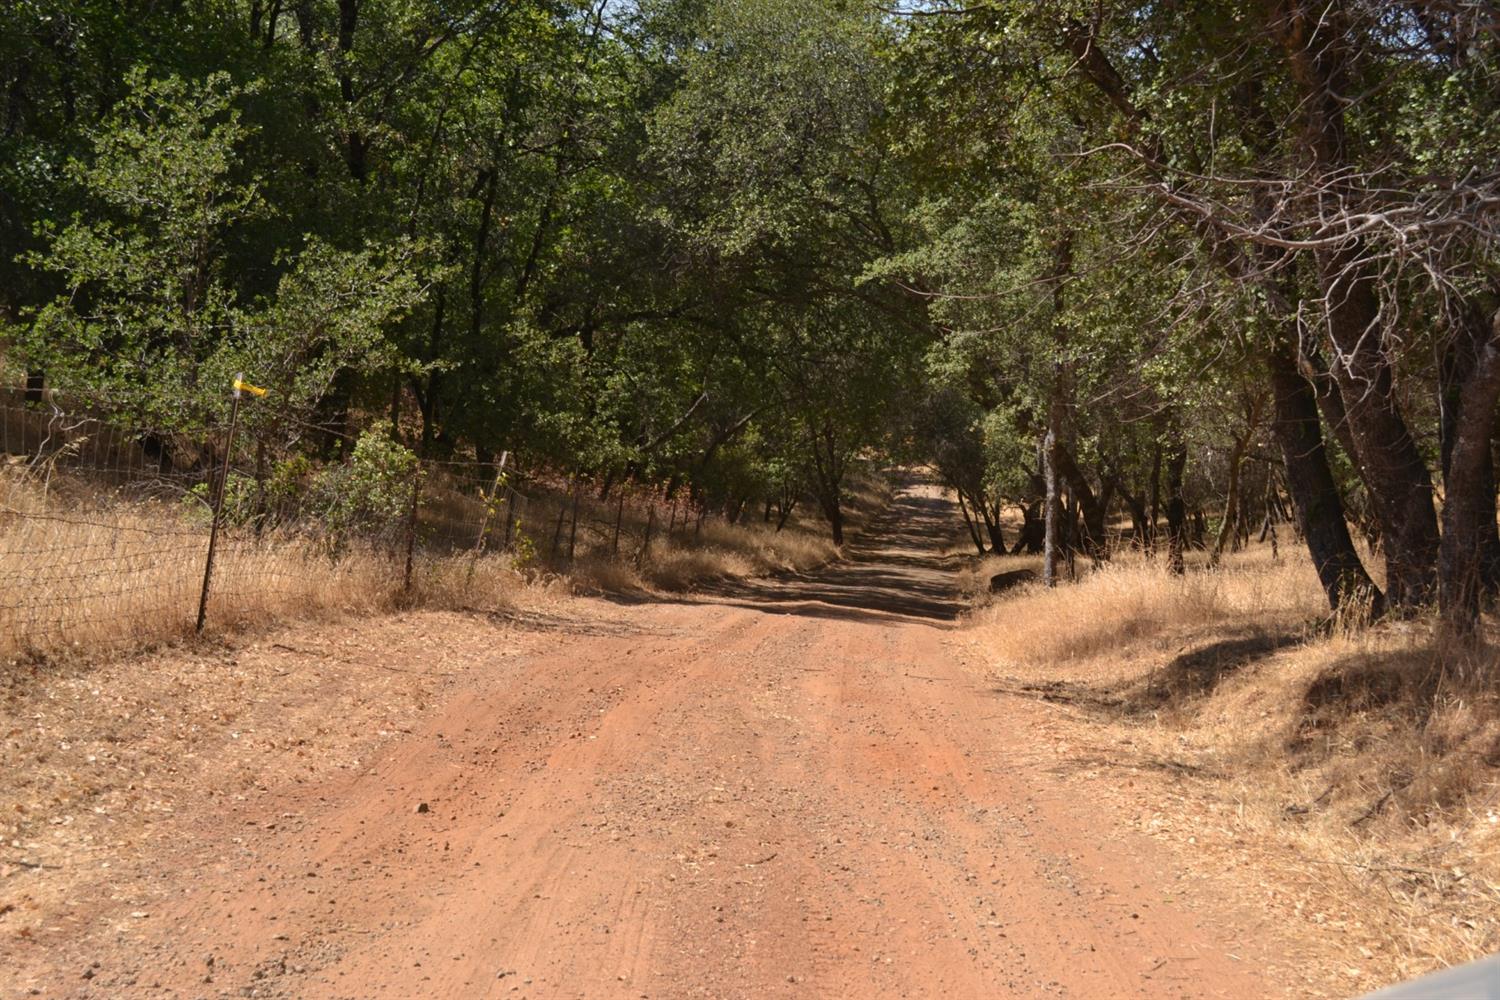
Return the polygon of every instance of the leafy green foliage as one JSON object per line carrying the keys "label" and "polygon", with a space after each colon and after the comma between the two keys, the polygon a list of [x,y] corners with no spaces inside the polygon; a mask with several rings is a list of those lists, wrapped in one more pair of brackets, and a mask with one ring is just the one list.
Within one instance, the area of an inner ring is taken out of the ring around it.
{"label": "leafy green foliage", "polygon": [[[243,445],[256,453],[256,509],[308,494],[315,465],[345,460],[360,429],[386,418],[392,443],[428,458],[513,456],[520,465],[688,492],[694,501],[734,512],[754,500],[812,499],[836,525],[849,466],[865,455],[932,461],[977,505],[1035,501],[1037,444],[1053,420],[1078,471],[1069,491],[1143,496],[1166,451],[1188,446],[1191,504],[1217,503],[1225,449],[1260,396],[1268,344],[1315,342],[1323,299],[1317,253],[1297,249],[1324,209],[1301,162],[1305,96],[1265,5],[933,0],[906,14],[849,0],[514,0],[321,0],[123,7],[86,0],[19,0],[0,11],[0,361],[6,374],[81,392],[124,424],[201,440],[224,422],[234,372],[272,390],[242,412]],[[1342,197],[1377,207],[1365,235],[1379,269],[1384,345],[1416,426],[1441,421],[1425,387],[1441,379],[1456,315],[1492,312],[1500,273],[1489,222],[1467,217],[1400,232],[1383,221],[1393,205],[1480,212],[1500,135],[1493,33],[1455,7],[1334,4],[1349,51]],[[1362,490],[1358,463],[1336,453],[1330,463],[1347,495]],[[1246,235],[1262,224],[1285,229],[1275,249]],[[1435,465],[1441,434],[1415,434]]]}
{"label": "leafy green foliage", "polygon": [[394,538],[410,516],[416,490],[420,489],[420,466],[416,454],[392,439],[390,425],[378,423],[361,434],[347,461],[322,471],[313,479],[307,504],[318,513],[326,541],[335,556],[343,552],[354,537]]}

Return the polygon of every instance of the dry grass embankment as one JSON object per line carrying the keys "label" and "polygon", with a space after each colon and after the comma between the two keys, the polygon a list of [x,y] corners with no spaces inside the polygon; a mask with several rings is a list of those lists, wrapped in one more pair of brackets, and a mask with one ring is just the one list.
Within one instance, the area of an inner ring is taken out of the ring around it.
{"label": "dry grass embankment", "polygon": [[[1258,545],[1212,572],[1200,563],[1178,579],[1134,553],[1092,572],[1080,561],[1080,582],[1050,591],[1034,583],[1000,596],[974,613],[977,643],[999,691],[1053,702],[1080,743],[1105,743],[1106,791],[1131,800],[1143,830],[1177,842],[1200,870],[1214,872],[1237,893],[1282,918],[1307,924],[1292,936],[1308,942],[1327,974],[1309,978],[1351,993],[1500,950],[1500,699],[1493,686],[1454,683],[1460,654],[1440,646],[1431,621],[1391,622],[1351,633],[1327,627],[1323,598],[1305,554],[1289,546],[1279,561]],[[992,574],[1032,563],[1005,557],[972,572],[972,591]],[[1498,665],[1492,644],[1483,654],[1491,677]]]}

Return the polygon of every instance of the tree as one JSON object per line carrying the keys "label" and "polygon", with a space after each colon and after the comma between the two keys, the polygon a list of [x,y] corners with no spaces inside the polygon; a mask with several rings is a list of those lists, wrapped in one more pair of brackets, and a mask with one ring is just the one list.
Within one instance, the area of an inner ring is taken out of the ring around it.
{"label": "tree", "polygon": [[239,177],[238,149],[249,134],[234,104],[244,92],[216,73],[198,87],[176,77],[153,81],[137,70],[130,75],[130,92],[98,131],[91,162],[73,161],[68,172],[98,214],[78,217],[60,230],[43,225],[49,248],[32,256],[30,263],[57,276],[64,289],[57,299],[40,307],[21,344],[29,362],[74,391],[85,391],[138,425],[160,431],[202,432],[220,418],[234,373],[244,370],[278,386],[278,419],[306,418],[342,370],[388,365],[392,354],[381,328],[403,315],[423,295],[416,250],[408,245],[343,252],[315,240],[278,260],[285,270],[275,295],[250,299],[225,274],[226,247],[267,210],[254,177]]}

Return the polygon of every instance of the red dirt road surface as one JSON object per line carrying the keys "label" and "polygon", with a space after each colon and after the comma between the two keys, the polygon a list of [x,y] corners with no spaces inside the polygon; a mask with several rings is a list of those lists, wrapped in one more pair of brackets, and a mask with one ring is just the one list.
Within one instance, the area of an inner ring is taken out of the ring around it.
{"label": "red dirt road surface", "polygon": [[176,843],[144,848],[161,856],[150,913],[132,917],[102,886],[49,935],[0,941],[3,996],[752,998],[767,997],[1262,997],[1281,993],[1266,965],[1270,931],[1227,901],[1185,891],[1173,857],[1058,775],[1060,763],[1035,733],[1041,706],[996,694],[956,644],[958,607],[938,549],[952,534],[954,509],[929,487],[901,493],[888,516],[845,561],[809,577],[755,581],[679,602],[577,602],[589,611],[530,633],[519,655],[492,655],[515,634],[482,616],[442,616],[446,643],[474,654],[438,700],[358,766],[306,782],[271,780],[264,795],[177,805]]}

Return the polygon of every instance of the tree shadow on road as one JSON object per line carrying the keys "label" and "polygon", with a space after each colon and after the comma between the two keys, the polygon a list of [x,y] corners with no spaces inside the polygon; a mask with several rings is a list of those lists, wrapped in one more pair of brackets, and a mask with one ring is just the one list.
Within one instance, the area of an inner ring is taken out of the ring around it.
{"label": "tree shadow on road", "polygon": [[866,529],[859,539],[845,546],[843,558],[806,573],[790,572],[752,579],[710,581],[699,586],[693,595],[675,600],[656,597],[611,596],[618,603],[701,603],[705,601],[777,614],[868,622],[909,622],[952,628],[963,609],[954,578],[955,570],[962,560],[943,556],[942,549],[956,527],[957,507],[944,496],[913,492],[910,487],[923,481],[915,480],[897,495],[886,512]]}
{"label": "tree shadow on road", "polygon": [[1063,681],[1001,683],[992,689],[995,694],[1027,697],[1048,702],[1072,705],[1084,710],[1117,717],[1135,717],[1151,715],[1164,710],[1184,708],[1212,694],[1227,678],[1284,650],[1301,645],[1311,637],[1307,629],[1277,630],[1250,628],[1236,634],[1180,650],[1176,656],[1142,676],[1110,684]]}

